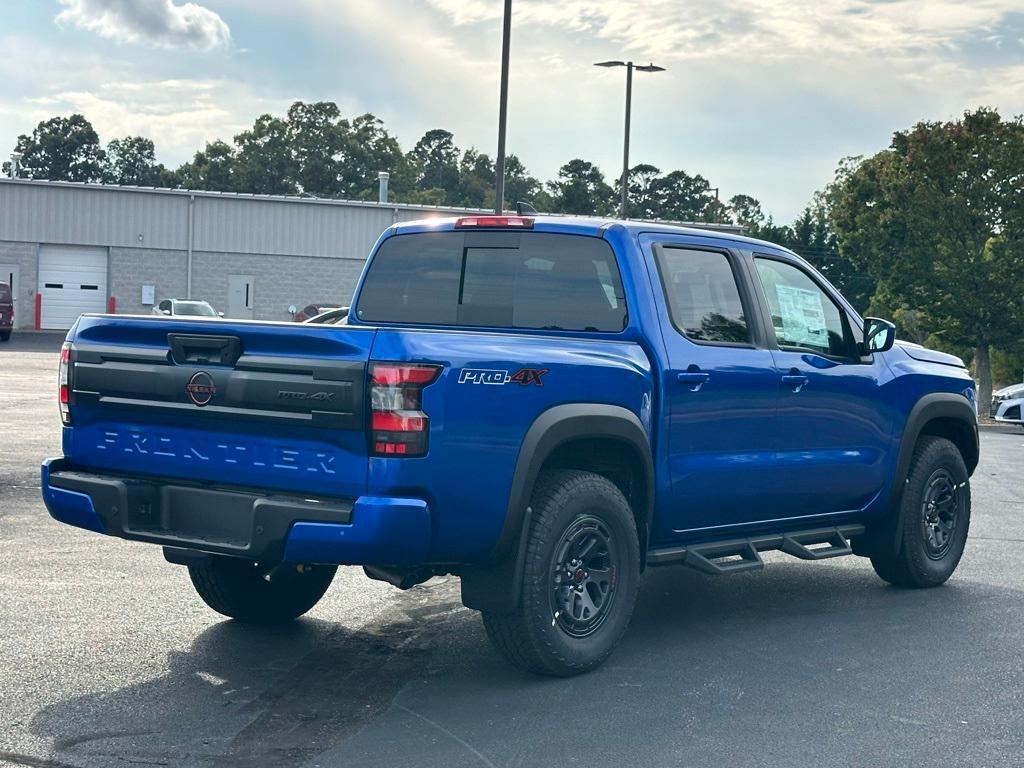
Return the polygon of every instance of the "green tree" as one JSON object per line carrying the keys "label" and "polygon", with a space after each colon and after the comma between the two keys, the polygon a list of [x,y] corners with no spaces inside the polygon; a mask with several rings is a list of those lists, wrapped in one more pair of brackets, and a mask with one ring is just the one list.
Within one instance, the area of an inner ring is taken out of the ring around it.
{"label": "green tree", "polygon": [[177,171],[182,187],[190,189],[233,192],[237,190],[236,180],[237,168],[236,153],[232,146],[220,140],[206,144],[205,148],[197,152],[192,161],[181,166]]}
{"label": "green tree", "polygon": [[449,197],[458,205],[469,207],[491,207],[494,203],[494,197],[495,167],[489,156],[471,148],[464,152],[459,165],[459,180],[456,194]]}
{"label": "green tree", "polygon": [[238,191],[255,194],[290,195],[298,191],[295,181],[297,164],[291,150],[289,127],[286,121],[264,113],[256,119],[252,129],[242,132],[235,137],[237,152],[235,160],[235,181]]}
{"label": "green tree", "polygon": [[438,204],[451,203],[456,196],[459,182],[459,168],[460,152],[454,141],[453,133],[443,129],[433,129],[426,132],[410,152],[408,156],[409,160],[416,170],[416,188]]}
{"label": "green tree", "polygon": [[660,169],[650,164],[639,164],[630,168],[627,186],[627,216],[631,218],[640,218],[645,219],[662,218],[662,202],[658,187],[658,181],[661,175]]}
{"label": "green tree", "polygon": [[400,193],[414,185],[414,175],[396,139],[389,134],[380,119],[368,113],[352,119],[347,136],[347,150],[342,177],[344,195],[354,199],[377,199],[378,172],[384,171],[390,174],[389,187]]}
{"label": "green tree", "polygon": [[177,174],[156,161],[154,144],[152,140],[139,136],[128,136],[122,139],[114,139],[107,143],[103,168],[103,179],[106,183],[126,185],[164,187],[175,187],[178,182]]}
{"label": "green tree", "polygon": [[715,220],[708,218],[709,208],[716,202],[708,182],[702,175],[691,176],[682,170],[676,170],[658,178],[652,182],[652,192],[658,199],[658,218],[676,221],[702,221]]}
{"label": "green tree", "polygon": [[923,122],[906,131],[896,133],[889,148],[867,159],[848,161],[841,166],[828,196],[840,253],[879,281],[872,309],[884,301],[892,311],[897,308],[917,310],[944,343],[972,347],[981,404],[987,404],[992,388],[990,357],[991,347],[1012,344],[1024,334],[1024,304],[1021,291],[1024,277],[1024,125],[1020,118],[1004,121],[995,110],[980,109],[948,123]]}
{"label": "green tree", "polygon": [[[102,182],[104,155],[97,133],[87,119],[78,113],[67,117],[54,117],[38,124],[30,136],[23,134],[18,137],[15,150],[23,155],[19,163],[19,175],[25,178],[82,182]],[[9,172],[9,163],[4,163],[3,172]]]}
{"label": "green tree", "polygon": [[750,195],[740,194],[730,198],[727,204],[729,217],[733,223],[744,227],[752,236],[756,236],[765,222],[765,216],[760,201]]}
{"label": "green tree", "polygon": [[294,102],[288,110],[286,122],[287,146],[290,153],[292,181],[296,191],[310,196],[330,198],[343,196],[342,171],[341,166],[346,153],[348,126],[341,118],[337,105],[332,102]]}
{"label": "green tree", "polygon": [[548,183],[552,198],[553,211],[586,215],[607,215],[616,209],[616,197],[613,189],[609,186],[600,170],[590,162],[574,158],[559,169],[557,179]]}
{"label": "green tree", "polygon": [[552,210],[552,200],[539,180],[529,174],[527,168],[515,154],[510,154],[506,156],[505,175],[505,194],[507,207],[512,208],[519,202],[525,202],[531,204],[536,210],[544,212]]}

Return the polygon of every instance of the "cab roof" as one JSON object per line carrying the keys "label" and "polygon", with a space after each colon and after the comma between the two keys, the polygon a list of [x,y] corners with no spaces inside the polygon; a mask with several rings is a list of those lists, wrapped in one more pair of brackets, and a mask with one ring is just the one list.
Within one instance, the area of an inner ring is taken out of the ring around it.
{"label": "cab roof", "polygon": [[[523,217],[505,214],[508,219],[533,218],[532,231],[595,236],[601,237],[605,232],[613,229],[634,234],[663,232],[667,234],[678,234],[729,241],[744,245],[765,247],[790,253],[789,249],[774,243],[745,236],[739,233],[710,228],[696,227],[668,223],[639,220],[626,220],[578,216],[531,215]],[[406,234],[455,230],[457,222],[463,219],[482,219],[488,217],[481,215],[456,217],[435,217],[393,224],[388,234]],[[521,231],[521,228],[478,226],[473,231]]]}

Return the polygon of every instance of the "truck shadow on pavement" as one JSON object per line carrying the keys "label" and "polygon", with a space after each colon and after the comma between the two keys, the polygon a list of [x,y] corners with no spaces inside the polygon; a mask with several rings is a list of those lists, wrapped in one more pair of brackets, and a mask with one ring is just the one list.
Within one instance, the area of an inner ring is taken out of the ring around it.
{"label": "truck shadow on pavement", "polygon": [[[925,752],[915,751],[915,764],[957,764],[958,740],[954,733],[937,737],[931,727],[947,720],[972,720],[972,736],[1019,757],[1020,735],[1013,736],[1020,677],[1017,635],[999,628],[1024,617],[1022,592],[955,578],[945,588],[917,593],[884,586],[862,561],[844,565],[774,563],[764,573],[717,579],[678,569],[650,570],[629,632],[615,655],[595,674],[557,681],[522,674],[507,666],[487,644],[479,618],[458,604],[458,579],[438,580],[397,595],[380,620],[356,629],[307,618],[286,629],[254,629],[224,620],[198,635],[187,652],[171,652],[165,675],[111,692],[77,696],[37,713],[31,730],[54,740],[49,765],[105,765],[127,760],[144,764],[257,766],[314,765],[544,765],[569,763],[600,746],[588,765],[749,765],[750,749],[791,750],[783,764],[847,765],[851,753],[889,765],[921,730]],[[991,687],[966,684],[979,679],[1013,680],[1017,685]],[[577,728],[581,709],[591,726]]]}

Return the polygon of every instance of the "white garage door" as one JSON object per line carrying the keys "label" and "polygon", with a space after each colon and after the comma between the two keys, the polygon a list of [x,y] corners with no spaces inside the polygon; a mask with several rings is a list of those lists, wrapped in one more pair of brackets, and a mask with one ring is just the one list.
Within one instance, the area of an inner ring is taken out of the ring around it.
{"label": "white garage door", "polygon": [[41,329],[69,329],[81,313],[91,312],[105,313],[107,301],[107,249],[92,247],[42,245],[39,254],[39,281],[38,290],[41,295]]}

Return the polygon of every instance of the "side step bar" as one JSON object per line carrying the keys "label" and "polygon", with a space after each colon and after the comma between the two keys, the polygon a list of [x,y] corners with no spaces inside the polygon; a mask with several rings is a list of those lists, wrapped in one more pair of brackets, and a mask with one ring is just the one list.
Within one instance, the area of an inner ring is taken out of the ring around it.
{"label": "side step bar", "polygon": [[761,569],[765,565],[759,553],[775,549],[803,560],[819,560],[852,554],[849,538],[864,534],[864,525],[845,525],[836,527],[794,531],[783,534],[776,534],[652,550],[648,553],[647,562],[651,566],[675,563],[679,563],[713,575],[721,575]]}

